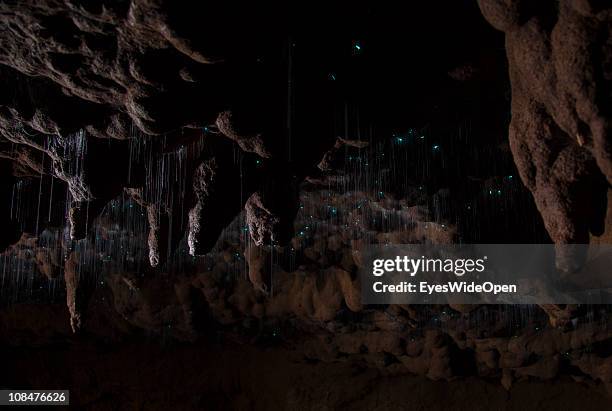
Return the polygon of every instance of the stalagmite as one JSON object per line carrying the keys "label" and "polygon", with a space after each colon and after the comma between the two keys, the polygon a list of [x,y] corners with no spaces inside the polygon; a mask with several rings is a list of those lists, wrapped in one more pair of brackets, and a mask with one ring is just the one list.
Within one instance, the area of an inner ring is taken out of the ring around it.
{"label": "stalagmite", "polygon": [[70,317],[70,324],[72,329],[75,333],[81,330],[82,324],[82,297],[79,291],[79,285],[81,281],[78,262],[78,253],[73,251],[69,255],[64,264],[64,278],[66,286],[66,301]]}

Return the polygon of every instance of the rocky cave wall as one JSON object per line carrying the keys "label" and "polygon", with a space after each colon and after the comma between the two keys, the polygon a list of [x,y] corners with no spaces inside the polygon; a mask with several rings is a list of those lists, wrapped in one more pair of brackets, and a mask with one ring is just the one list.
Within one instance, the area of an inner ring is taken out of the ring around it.
{"label": "rocky cave wall", "polygon": [[590,234],[601,235],[604,231],[607,190],[612,178],[609,143],[611,104],[611,9],[602,1],[547,1],[534,4],[523,1],[494,1],[482,0],[479,4],[484,16],[495,28],[504,32],[512,92],[512,119],[509,132],[510,145],[522,180],[532,193],[552,239],[558,243],[588,243]]}
{"label": "rocky cave wall", "polygon": [[[66,1],[1,2],[0,69],[0,190],[5,201],[0,212],[3,277],[17,286],[2,288],[5,301],[67,300],[72,329],[120,340],[143,331],[187,341],[218,337],[257,344],[287,344],[310,359],[332,361],[361,355],[374,367],[446,380],[464,374],[498,378],[508,388],[516,378],[553,379],[560,374],[612,384],[608,312],[597,308],[545,306],[541,308],[362,306],[356,274],[362,248],[369,243],[532,242],[580,243],[604,232],[610,169],[608,142],[611,10],[596,1],[529,2],[482,0],[478,3],[485,18],[505,35],[507,66],[495,33],[486,26],[475,4],[449,6],[478,29],[457,36],[458,51],[453,55],[452,38],[433,39],[434,47],[404,42],[421,29],[422,12],[434,22],[436,5],[407,8],[411,30],[401,41],[360,32],[344,39],[335,26],[346,5],[335,6],[315,35],[298,24],[296,16],[319,14],[319,7],[296,11],[270,10],[253,6],[236,14],[234,4],[186,8],[145,0],[96,2]],[[396,67],[388,51],[415,54],[423,68]],[[22,336],[6,315],[2,323],[9,344],[20,344]],[[511,88],[511,119],[507,144],[507,71]],[[391,17],[356,13],[352,24]],[[438,27],[462,28],[453,18],[443,17]],[[367,86],[358,81],[365,73],[377,79]],[[399,89],[407,93],[382,102]],[[483,48],[467,46],[478,37]],[[516,170],[538,208],[516,177]],[[430,52],[437,44],[448,53]]]}

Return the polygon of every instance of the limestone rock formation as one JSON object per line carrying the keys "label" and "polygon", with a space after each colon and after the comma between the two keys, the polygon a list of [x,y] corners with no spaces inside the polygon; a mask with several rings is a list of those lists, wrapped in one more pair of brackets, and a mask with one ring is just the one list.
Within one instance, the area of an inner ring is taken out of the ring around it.
{"label": "limestone rock formation", "polygon": [[[142,338],[232,344],[291,350],[299,362],[348,365],[352,374],[410,378],[411,373],[439,382],[475,376],[498,381],[506,390],[531,379],[546,381],[569,377],[612,388],[611,323],[607,308],[583,306],[366,305],[362,303],[359,272],[369,245],[553,242],[559,244],[559,267],[569,272],[582,257],[562,253],[564,243],[584,243],[604,232],[609,184],[612,180],[610,137],[612,62],[612,10],[605,2],[593,0],[479,0],[480,9],[491,25],[504,33],[511,88],[510,145],[506,140],[509,102],[501,39],[469,2],[436,2],[405,3],[409,14],[351,4],[299,5],[297,13],[268,3],[202,2],[189,7],[171,0],[6,0],[0,3],[0,194],[1,303],[34,313],[34,324],[16,321],[11,311],[0,311],[0,343],[12,347],[35,335],[33,345],[88,338],[124,343]],[[303,385],[298,383],[286,394],[299,408]],[[517,179],[515,165],[536,203]],[[373,377],[359,377],[364,389]]]}
{"label": "limestone rock formation", "polygon": [[602,235],[604,228],[608,185],[612,182],[612,151],[610,147],[610,120],[612,113],[610,96],[612,74],[610,63],[612,52],[612,9],[605,2],[591,1],[549,1],[533,2],[514,0],[478,0],[484,15],[493,26],[505,33],[512,93],[512,118],[509,135],[512,152],[523,182],[531,190],[551,238],[558,243],[589,243],[589,234]]}

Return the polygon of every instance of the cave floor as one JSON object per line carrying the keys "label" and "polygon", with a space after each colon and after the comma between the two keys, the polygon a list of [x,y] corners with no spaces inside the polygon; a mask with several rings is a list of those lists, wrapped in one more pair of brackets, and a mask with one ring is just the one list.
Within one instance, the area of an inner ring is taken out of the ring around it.
{"label": "cave floor", "polygon": [[120,409],[159,410],[224,409],[249,410],[301,409],[404,410],[496,410],[563,409],[600,410],[612,408],[612,400],[599,386],[563,379],[552,382],[518,381],[508,392],[497,381],[474,378],[457,379],[451,382],[430,380],[412,375],[385,375],[384,371],[370,368],[358,361],[349,360],[329,363],[308,361],[292,351],[281,348],[258,348],[248,345],[226,344],[222,346],[202,343],[184,343],[134,340],[117,344],[104,344],[92,337],[80,336],[64,342],[37,347],[5,346],[0,350],[2,369],[0,385],[24,388],[71,389],[71,407],[86,410],[115,410]]}

